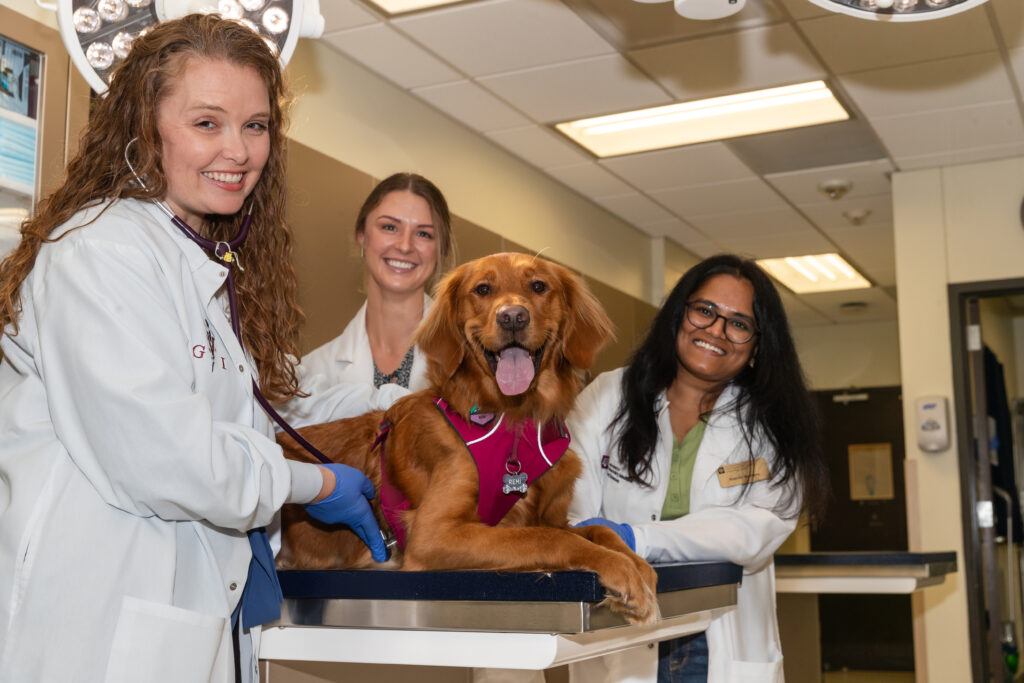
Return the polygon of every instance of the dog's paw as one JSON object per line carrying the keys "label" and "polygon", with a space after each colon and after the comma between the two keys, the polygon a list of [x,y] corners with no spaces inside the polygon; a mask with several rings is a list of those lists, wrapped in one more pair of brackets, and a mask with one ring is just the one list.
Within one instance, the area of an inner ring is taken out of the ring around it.
{"label": "dog's paw", "polygon": [[656,622],[660,616],[656,595],[656,573],[646,562],[642,562],[644,570],[624,554],[617,554],[610,559],[606,568],[598,572],[600,580],[607,590],[606,598],[602,605],[606,605],[614,612],[621,614],[630,624],[650,624]]}

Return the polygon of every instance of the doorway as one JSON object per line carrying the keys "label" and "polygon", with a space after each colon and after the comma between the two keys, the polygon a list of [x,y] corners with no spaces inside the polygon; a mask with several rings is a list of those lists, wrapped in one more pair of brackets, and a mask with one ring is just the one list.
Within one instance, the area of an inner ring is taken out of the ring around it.
{"label": "doorway", "polygon": [[[823,426],[825,455],[830,469],[833,494],[826,517],[811,533],[811,551],[906,551],[908,547],[904,473],[904,440],[902,390],[898,386],[842,391],[815,391]],[[835,595],[818,595],[822,671],[911,672],[915,669],[911,604],[909,595]]]}
{"label": "doorway", "polygon": [[964,535],[964,570],[967,589],[973,677],[976,681],[1003,681],[1012,676],[1021,640],[1020,544],[1021,540],[1020,497],[1021,446],[1019,422],[1021,392],[1024,386],[1019,374],[1024,371],[1024,279],[949,286],[949,296],[954,376],[954,392]]}

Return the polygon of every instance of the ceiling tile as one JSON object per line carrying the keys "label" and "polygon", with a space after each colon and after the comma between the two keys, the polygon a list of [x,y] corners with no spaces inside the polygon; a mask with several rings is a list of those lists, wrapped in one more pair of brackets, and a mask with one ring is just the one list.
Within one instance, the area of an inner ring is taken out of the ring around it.
{"label": "ceiling tile", "polygon": [[830,237],[837,245],[845,256],[872,281],[881,286],[895,286],[895,262],[892,223],[872,226],[847,227],[836,229],[826,229]]}
{"label": "ceiling tile", "polygon": [[662,223],[675,217],[643,195],[634,192],[630,194],[596,198],[594,201],[620,217],[627,222],[647,232],[646,226]]}
{"label": "ceiling tile", "polygon": [[1009,57],[1013,72],[1019,88],[1024,89],[1024,47],[1009,50]]}
{"label": "ceiling tile", "polygon": [[780,285],[779,290],[789,324],[793,327],[806,327],[831,324],[831,320],[823,316],[805,303],[798,297]]}
{"label": "ceiling tile", "polygon": [[723,31],[760,26],[780,20],[780,13],[773,3],[757,0],[747,3],[743,9],[735,15],[716,21],[697,21],[684,18],[679,15],[671,2],[653,3],[618,0],[574,0],[568,3],[581,17],[593,26],[612,43],[622,49],[631,49],[647,45]]}
{"label": "ceiling tile", "polygon": [[627,194],[636,191],[617,177],[594,162],[557,167],[546,169],[547,173],[578,192],[587,197],[594,197]]}
{"label": "ceiling tile", "polygon": [[817,16],[824,16],[831,15],[830,11],[812,3],[808,0],[781,0],[781,5],[789,12],[790,16],[797,20],[809,18]]}
{"label": "ceiling tile", "polygon": [[900,23],[866,20],[837,13],[829,16],[799,22],[799,26],[832,71],[838,74],[882,68],[955,56],[996,50],[998,46],[983,6],[936,21],[904,22]]}
{"label": "ceiling tile", "polygon": [[[897,315],[896,302],[880,286],[867,289],[849,290],[801,295],[803,301],[835,321],[839,322],[895,320]],[[864,302],[866,307],[853,309],[840,307],[846,302]]]}
{"label": "ceiling tile", "polygon": [[633,51],[629,53],[637,64],[682,101],[753,90],[824,78],[826,73],[789,24],[772,25]]}
{"label": "ceiling tile", "polygon": [[530,120],[480,86],[468,81],[461,81],[452,83],[415,89],[414,93],[437,108],[463,123],[479,131],[498,130],[530,124]]}
{"label": "ceiling tile", "polygon": [[385,24],[375,25],[334,33],[323,38],[328,44],[402,87],[411,88],[457,80],[461,76],[431,54]]}
{"label": "ceiling tile", "polygon": [[622,57],[617,54],[591,58],[481,78],[478,82],[539,122],[552,123],[670,103],[671,99],[662,89]]}
{"label": "ceiling tile", "polygon": [[938,153],[1004,144],[1024,143],[1024,134],[1019,107],[1015,101],[982,105],[926,113],[875,119],[873,123],[878,134],[896,158]]}
{"label": "ceiling tile", "polygon": [[724,144],[715,142],[600,160],[601,164],[642,191],[650,191],[722,181],[753,177],[753,173]]}
{"label": "ceiling tile", "polygon": [[906,171],[994,160],[1019,156],[1024,156],[1024,144],[1004,145],[967,149],[926,155],[899,157],[895,159],[901,170]]}
{"label": "ceiling tile", "polygon": [[800,232],[817,234],[811,224],[792,208],[787,206],[782,208],[711,215],[687,217],[688,221],[699,230],[713,239],[720,240],[736,237],[766,237],[776,234],[789,234]]}
{"label": "ceiling tile", "polygon": [[863,112],[870,118],[924,112],[976,104],[1012,100],[1014,96],[1003,60],[997,52],[947,59],[844,76],[841,80],[847,91]]}
{"label": "ceiling tile", "polygon": [[796,232],[742,236],[724,237],[719,240],[728,250],[752,258],[774,258],[801,255],[823,253],[834,251],[833,245],[818,233],[811,230],[804,230]]}
{"label": "ceiling tile", "polygon": [[772,188],[759,178],[747,179],[649,192],[652,197],[678,215],[684,217],[742,211],[748,211],[783,208],[787,205]]}
{"label": "ceiling tile", "polygon": [[333,32],[357,27],[379,22],[382,19],[353,0],[332,0],[320,4],[320,12],[325,22],[324,33],[329,34]]}
{"label": "ceiling tile", "polygon": [[822,201],[826,196],[819,188],[820,184],[834,180],[846,180],[852,185],[844,197],[851,199],[863,196],[888,193],[891,189],[890,173],[894,170],[892,165],[886,158],[871,161],[814,168],[785,173],[766,175],[765,179],[781,192],[792,202],[799,205],[812,204]]}
{"label": "ceiling tile", "polygon": [[468,3],[394,19],[392,23],[468,75],[478,76],[515,70],[615,52],[614,48],[564,4],[547,0],[492,0],[488,2]]}
{"label": "ceiling tile", "polygon": [[648,224],[644,226],[644,231],[653,236],[663,236],[671,239],[680,244],[691,243],[697,243],[709,241],[706,236],[684,221],[677,219],[672,219],[667,221],[661,221]]}
{"label": "ceiling tile", "polygon": [[854,225],[843,213],[853,214],[867,212],[862,220],[862,226],[881,223],[892,223],[892,196],[890,192],[885,194],[864,196],[864,195],[847,196],[841,199],[833,201],[826,200],[820,203],[799,205],[800,210],[817,226],[825,230],[832,228],[849,228]]}
{"label": "ceiling tile", "polygon": [[498,131],[486,132],[487,136],[516,155],[542,169],[580,163],[591,159],[549,130],[538,126],[526,126]]}
{"label": "ceiling tile", "polygon": [[1006,45],[1010,47],[1024,47],[1024,5],[1018,0],[992,0],[991,4],[996,14],[998,26]]}
{"label": "ceiling tile", "polygon": [[874,132],[865,121],[858,119],[731,139],[725,142],[754,172],[761,174],[777,173],[835,164],[858,162],[887,156],[887,152],[879,142]]}

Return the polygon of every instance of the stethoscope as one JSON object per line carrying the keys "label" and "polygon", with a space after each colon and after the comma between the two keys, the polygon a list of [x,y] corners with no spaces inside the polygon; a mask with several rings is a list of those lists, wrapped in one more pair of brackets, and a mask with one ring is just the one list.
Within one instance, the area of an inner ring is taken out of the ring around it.
{"label": "stethoscope", "polygon": [[[241,265],[238,251],[248,237],[253,220],[253,204],[249,206],[236,235],[229,241],[213,241],[202,236],[175,213],[164,200],[154,200],[153,202],[183,234],[205,251],[222,263],[227,270],[226,283],[228,296],[230,321],[233,333],[241,346],[242,340],[234,276],[235,268],[245,271]],[[273,407],[262,393],[255,379],[251,379],[254,396],[264,410],[281,428],[285,432],[308,452],[324,464],[332,464],[332,461],[291,427]],[[129,158],[129,150],[138,138],[134,137],[126,145],[124,151],[124,160],[135,179],[143,189],[148,189],[144,181],[136,171]]]}

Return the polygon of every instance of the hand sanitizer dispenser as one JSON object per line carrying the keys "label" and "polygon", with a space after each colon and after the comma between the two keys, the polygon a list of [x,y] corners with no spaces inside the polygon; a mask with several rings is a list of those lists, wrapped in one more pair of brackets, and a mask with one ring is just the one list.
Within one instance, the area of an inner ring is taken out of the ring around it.
{"label": "hand sanitizer dispenser", "polygon": [[920,448],[926,452],[935,453],[948,449],[949,443],[948,408],[946,398],[941,396],[924,396],[918,398],[915,403],[917,441]]}

